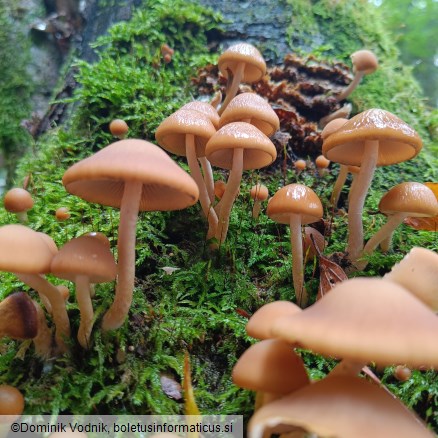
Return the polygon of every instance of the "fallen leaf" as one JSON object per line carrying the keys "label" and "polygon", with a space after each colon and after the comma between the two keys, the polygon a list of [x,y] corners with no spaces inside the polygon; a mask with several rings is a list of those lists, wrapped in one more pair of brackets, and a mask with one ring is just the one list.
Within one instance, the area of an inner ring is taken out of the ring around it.
{"label": "fallen leaf", "polygon": [[181,389],[181,385],[173,378],[167,375],[161,373],[160,377],[160,381],[161,387],[165,395],[175,400],[181,400],[182,398]]}

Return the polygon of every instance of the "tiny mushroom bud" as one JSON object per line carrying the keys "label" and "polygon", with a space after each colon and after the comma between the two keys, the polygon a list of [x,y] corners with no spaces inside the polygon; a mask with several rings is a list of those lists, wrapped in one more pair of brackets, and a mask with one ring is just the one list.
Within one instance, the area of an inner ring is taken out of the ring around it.
{"label": "tiny mushroom bud", "polygon": [[33,207],[34,203],[32,198],[30,194],[27,190],[20,188],[14,188],[6,192],[4,199],[4,206],[6,210],[17,215],[18,220],[22,223],[26,223],[28,220],[27,215],[27,211]]}
{"label": "tiny mushroom bud", "polygon": [[257,184],[252,187],[250,191],[250,196],[252,200],[253,198],[254,203],[252,213],[252,217],[256,220],[259,216],[261,208],[261,204],[262,202],[267,200],[269,196],[269,192],[267,187],[265,185],[261,184]]}
{"label": "tiny mushroom bud", "polygon": [[66,207],[59,207],[55,212],[55,216],[58,221],[64,221],[70,218],[71,215],[68,208]]}
{"label": "tiny mushroom bud", "polygon": [[304,225],[316,222],[322,218],[323,214],[323,208],[321,202],[316,194],[312,189],[300,184],[290,184],[277,191],[268,203],[267,214],[271,219],[278,223],[289,224],[290,228],[290,237],[292,249],[292,264],[293,282],[297,304],[301,307],[305,307],[307,303],[307,294],[304,287],[303,262],[303,249],[301,227]]}
{"label": "tiny mushroom bud", "polygon": [[315,159],[315,163],[318,173],[318,174],[320,177],[324,175],[327,171],[326,169],[329,167],[330,163],[330,161],[322,155],[320,155]]}
{"label": "tiny mushroom bud", "polygon": [[126,134],[127,134],[129,129],[127,124],[124,120],[120,119],[116,119],[112,120],[109,126],[110,131],[112,135],[120,139],[121,139],[125,138]]}
{"label": "tiny mushroom bud", "polygon": [[374,72],[378,67],[378,61],[374,53],[368,50],[360,50],[355,52],[351,55],[351,59],[353,64],[354,77],[352,82],[349,84],[347,88],[335,97],[339,101],[346,99],[353,91],[357,87],[361,80],[364,75],[370,74]]}
{"label": "tiny mushroom bud", "polygon": [[293,164],[295,169],[297,173],[298,174],[305,170],[307,166],[306,161],[302,159],[297,159]]}
{"label": "tiny mushroom bud", "polygon": [[226,184],[223,180],[216,180],[214,183],[214,193],[216,197],[220,200],[225,192]]}
{"label": "tiny mushroom bud", "polygon": [[406,381],[410,379],[412,375],[412,373],[411,369],[403,365],[397,365],[394,371],[394,377],[398,380],[402,382]]}

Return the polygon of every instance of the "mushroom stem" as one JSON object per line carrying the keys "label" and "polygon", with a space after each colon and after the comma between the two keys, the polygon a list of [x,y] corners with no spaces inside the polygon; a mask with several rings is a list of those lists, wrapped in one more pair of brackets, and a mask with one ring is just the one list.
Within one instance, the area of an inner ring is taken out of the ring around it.
{"label": "mushroom stem", "polygon": [[333,188],[333,191],[330,200],[331,205],[336,208],[339,201],[339,198],[343,187],[347,178],[348,174],[348,166],[344,165],[340,165],[339,173],[337,179]]}
{"label": "mushroom stem", "polygon": [[[398,226],[402,223],[405,218],[409,216],[409,213],[401,212],[394,214],[390,216],[385,224],[369,239],[360,255],[361,259],[370,254],[377,248],[377,246],[387,238],[389,238]],[[368,262],[367,260],[361,260],[355,263],[355,264],[358,269],[363,270],[367,266]]]}
{"label": "mushroom stem", "polygon": [[120,209],[120,220],[118,234],[118,266],[117,270],[118,274],[114,300],[110,308],[104,316],[102,323],[103,332],[119,328],[124,322],[128,314],[132,299],[134,286],[135,272],[135,256],[136,226],[142,189],[142,183],[136,181],[126,182]]}
{"label": "mushroom stem", "polygon": [[202,175],[196,156],[195,146],[195,138],[193,134],[186,134],[186,152],[188,164],[191,174],[197,185],[199,190],[199,201],[204,214],[208,221],[209,227],[206,239],[208,240],[213,237],[218,223],[218,219],[216,213],[212,207],[212,206],[205,182]]}
{"label": "mushroom stem", "polygon": [[303,262],[303,251],[301,227],[301,219],[299,214],[290,214],[290,238],[292,250],[292,269],[293,283],[297,304],[303,309],[307,303],[307,293],[304,287]]}
{"label": "mushroom stem", "polygon": [[27,211],[22,211],[24,212],[18,212],[16,213],[17,219],[18,219],[20,223],[25,224],[28,222],[28,218]]}
{"label": "mushroom stem", "polygon": [[382,252],[388,252],[392,244],[392,240],[393,234],[392,232],[390,235],[383,239],[380,243],[380,247]]}
{"label": "mushroom stem", "polygon": [[36,337],[32,339],[35,347],[35,351],[38,356],[44,359],[50,358],[52,354],[52,332],[48,326],[45,314],[42,308],[37,302],[33,300],[34,306],[37,312],[38,324],[38,332]]}
{"label": "mushroom stem", "polygon": [[254,219],[258,219],[261,209],[261,201],[259,200],[254,200],[254,203],[252,211],[252,218]]}
{"label": "mushroom stem", "polygon": [[55,337],[58,349],[62,353],[68,350],[64,340],[70,338],[70,325],[66,309],[65,302],[56,286],[47,281],[44,277],[35,274],[15,273],[19,280],[25,283],[39,293],[47,297],[50,302],[52,309],[52,314],[56,329],[56,333]]}
{"label": "mushroom stem", "polygon": [[349,229],[347,252],[350,261],[355,264],[363,248],[363,220],[362,216],[365,199],[373,177],[377,162],[379,147],[379,140],[366,140],[364,148],[363,157],[366,157],[361,165],[360,170],[356,178],[349,198],[350,202],[348,213]]}
{"label": "mushroom stem", "polygon": [[233,154],[233,163],[230,172],[225,191],[220,203],[221,204],[220,208],[218,225],[216,231],[215,236],[219,243],[223,243],[226,238],[228,229],[231,210],[239,191],[241,181],[243,172],[243,148],[235,148]]}
{"label": "mushroom stem", "polygon": [[231,84],[229,88],[227,89],[227,93],[224,101],[218,111],[219,117],[223,113],[226,108],[231,101],[236,95],[239,89],[239,86],[242,80],[244,74],[245,64],[244,62],[239,62],[234,73],[233,79]]}
{"label": "mushroom stem", "polygon": [[210,200],[210,203],[213,204],[215,199],[214,190],[214,180],[212,168],[210,163],[207,159],[206,157],[199,157],[198,159],[201,164],[202,170],[203,170],[204,180],[207,190],[208,195]]}
{"label": "mushroom stem", "polygon": [[350,83],[341,93],[336,96],[336,100],[339,102],[346,99],[354,90],[359,84],[361,82],[363,75],[364,77],[364,72],[360,71],[357,71],[354,76],[353,80]]}
{"label": "mushroom stem", "polygon": [[90,345],[90,338],[93,325],[93,318],[94,314],[90,294],[90,284],[88,276],[82,275],[77,275],[75,279],[76,291],[76,297],[80,313],[80,323],[77,337],[80,344],[83,348],[88,349]]}

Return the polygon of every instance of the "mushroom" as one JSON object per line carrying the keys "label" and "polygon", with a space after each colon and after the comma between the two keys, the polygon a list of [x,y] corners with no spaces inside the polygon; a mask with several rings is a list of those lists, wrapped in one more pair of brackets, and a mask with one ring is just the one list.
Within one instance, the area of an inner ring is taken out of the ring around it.
{"label": "mushroom", "polygon": [[307,165],[306,161],[303,159],[297,159],[293,164],[294,167],[296,171],[297,175],[299,175],[302,171],[306,169]]}
{"label": "mushroom", "polygon": [[267,215],[276,222],[290,225],[290,237],[292,249],[292,270],[293,282],[297,304],[302,308],[306,306],[308,299],[304,286],[303,263],[303,248],[301,226],[315,222],[321,219],[323,215],[323,208],[320,200],[313,190],[301,184],[289,184],[276,192],[268,204],[267,211]]}
{"label": "mushroom", "polygon": [[53,318],[56,328],[56,342],[60,352],[66,351],[65,339],[70,338],[70,325],[64,300],[56,287],[45,279],[41,274],[50,273],[50,265],[54,255],[54,248],[50,247],[45,238],[42,238],[42,233],[36,232],[25,226],[12,224],[0,227],[0,270],[14,273],[18,279],[37,291],[43,300],[49,301]]}
{"label": "mushroom", "polygon": [[193,179],[171,159],[162,149],[151,143],[137,139],[128,139],[113,143],[91,156],[75,164],[66,171],[63,177],[63,183],[67,191],[88,201],[120,208],[120,220],[118,236],[118,271],[115,297],[112,306],[104,316],[102,327],[105,331],[116,329],[123,324],[130,308],[134,286],[135,268],[135,230],[139,211],[165,211],[183,209],[196,203],[199,193],[197,186]]}
{"label": "mushroom", "polygon": [[218,112],[221,115],[233,98],[237,95],[239,88],[241,82],[253,83],[261,79],[266,74],[266,64],[261,54],[253,45],[246,43],[239,43],[231,46],[221,54],[218,60],[218,67],[221,73],[228,81],[226,95],[225,99]]}
{"label": "mushroom", "polygon": [[345,99],[351,94],[361,81],[363,76],[373,73],[378,67],[378,62],[377,58],[374,53],[368,50],[360,50],[355,52],[351,55],[351,59],[353,64],[354,77],[351,83],[341,93],[336,96],[337,102],[341,101]]}
{"label": "mushroom", "polygon": [[[358,278],[341,281],[333,289],[314,304],[300,313],[280,318],[273,322],[271,329],[272,336],[323,355],[341,358],[345,361],[355,364],[348,372],[359,372],[368,362],[375,362],[382,365],[405,364],[410,367],[431,366],[438,367],[438,350],[436,346],[436,334],[438,330],[438,319],[434,312],[403,287],[391,281],[378,278]],[[331,373],[337,373],[337,366]]]}
{"label": "mushroom", "polygon": [[223,197],[224,191],[225,193],[226,184],[223,180],[216,180],[214,183],[214,191],[215,197],[219,199],[219,200]]}
{"label": "mushroom", "polygon": [[[379,210],[388,217],[387,221],[367,242],[360,256],[362,259],[373,252],[382,241],[386,239],[391,239],[393,233],[406,217],[432,217],[438,215],[438,202],[432,190],[423,184],[415,182],[404,182],[390,189],[381,199],[379,205]],[[357,268],[363,270],[367,264],[367,260],[359,260],[356,264]]]}
{"label": "mushroom", "polygon": [[224,194],[221,200],[218,222],[215,237],[219,243],[223,243],[227,235],[230,215],[233,204],[239,190],[240,184],[242,178],[243,170],[256,169],[264,167],[270,164],[276,159],[277,153],[274,145],[269,138],[254,126],[245,122],[234,122],[226,125],[219,129],[211,138],[208,142],[206,148],[206,155],[208,160],[215,166],[225,169],[231,169]]}
{"label": "mushroom", "polygon": [[28,221],[27,212],[29,210],[33,207],[34,203],[32,197],[28,191],[22,188],[17,187],[7,191],[4,197],[4,207],[8,212],[15,213],[18,219],[21,223],[25,223]]}
{"label": "mushroom", "polygon": [[329,167],[330,163],[330,162],[324,155],[320,155],[316,157],[315,162],[316,167],[318,172],[318,174],[321,178],[326,173],[326,169]]}
{"label": "mushroom", "polygon": [[209,230],[207,234],[207,240],[213,236],[217,226],[218,220],[216,213],[212,207],[211,197],[207,190],[207,186],[202,176],[197,159],[201,157],[205,157],[206,144],[216,131],[214,126],[209,117],[203,114],[198,111],[186,109],[180,109],[172,114],[163,121],[157,129],[155,137],[159,145],[169,152],[179,155],[186,156],[191,174],[197,185],[199,190],[199,199],[203,212],[209,223]]}
{"label": "mushroom", "polygon": [[270,403],[256,411],[250,420],[248,426],[248,438],[258,438],[269,437],[273,434],[297,431],[306,432],[311,436],[347,438],[385,438],[389,437],[406,438],[432,438],[433,433],[427,429],[419,419],[396,398],[378,386],[358,377],[350,376],[332,376],[302,387],[291,394]]}
{"label": "mushroom", "polygon": [[438,312],[438,295],[437,291],[438,277],[438,254],[428,249],[419,247],[414,247],[406,254],[400,262],[394,265],[389,273],[385,274],[383,278],[396,283],[402,286],[408,290],[435,312]]}
{"label": "mushroom", "polygon": [[127,134],[129,129],[127,124],[124,120],[120,119],[116,119],[112,120],[109,126],[110,131],[112,135],[120,139],[124,139]]}
{"label": "mushroom", "polygon": [[9,418],[17,418],[23,413],[24,409],[24,398],[21,392],[16,388],[10,385],[2,384],[0,387],[0,416],[12,416]]}
{"label": "mushroom", "polygon": [[348,245],[347,250],[350,259],[354,264],[363,248],[363,236],[362,213],[366,195],[372,180],[376,166],[381,166],[393,164],[408,160],[416,156],[422,148],[422,142],[416,131],[396,116],[386,111],[379,109],[370,109],[355,116],[324,140],[322,149],[325,156],[332,161],[347,165],[360,166],[360,170],[355,179],[349,198],[350,203],[348,214]]}
{"label": "mushroom", "polygon": [[247,349],[239,359],[233,368],[232,373],[232,380],[237,386],[257,392],[258,407],[293,392],[302,387],[308,385],[310,381],[301,357],[297,355],[289,344],[281,340],[275,339],[267,339],[252,345]]}
{"label": "mushroom", "polygon": [[68,207],[59,207],[55,212],[55,218],[59,221],[64,221],[69,219],[71,215],[69,210]]}
{"label": "mushroom", "polygon": [[91,299],[90,284],[102,283],[115,280],[117,272],[117,268],[112,254],[107,244],[97,238],[91,236],[83,235],[68,242],[60,249],[58,253],[53,259],[51,265],[51,270],[52,274],[60,278],[72,281],[76,284],[76,297],[81,315],[78,333],[78,341],[83,348],[89,348],[91,332],[93,327],[93,318],[94,314]]}
{"label": "mushroom", "polygon": [[267,200],[269,196],[269,192],[267,187],[265,185],[261,184],[256,184],[251,188],[250,192],[250,196],[251,198],[254,202],[252,213],[252,217],[256,220],[259,216],[261,208],[261,204],[262,202]]}

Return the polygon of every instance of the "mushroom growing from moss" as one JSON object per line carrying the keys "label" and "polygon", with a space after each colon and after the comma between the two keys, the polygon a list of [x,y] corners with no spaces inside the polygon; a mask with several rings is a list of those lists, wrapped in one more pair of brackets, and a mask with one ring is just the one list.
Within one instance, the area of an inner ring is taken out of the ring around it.
{"label": "mushroom growing from moss", "polygon": [[363,226],[362,215],[365,199],[373,177],[376,167],[399,163],[414,158],[420,151],[422,147],[422,142],[416,131],[396,116],[384,110],[378,109],[370,109],[355,116],[324,140],[322,149],[325,156],[332,161],[347,165],[360,166],[360,171],[356,177],[349,197],[348,226],[348,245],[347,250],[350,260],[355,264],[363,248]]}
{"label": "mushroom growing from moss", "polygon": [[[438,202],[433,191],[423,184],[415,182],[405,182],[395,186],[386,193],[381,199],[379,205],[379,210],[388,217],[387,221],[367,242],[360,256],[362,259],[372,253],[383,240],[387,239],[391,239],[393,233],[398,226],[403,223],[403,220],[408,217],[432,217],[438,215]],[[356,263],[357,269],[364,269],[368,263],[367,260],[360,260]]]}
{"label": "mushroom growing from moss", "polygon": [[139,211],[165,211],[183,209],[197,202],[199,191],[195,181],[160,148],[146,141],[137,139],[129,139],[112,143],[92,156],[75,164],[66,171],[63,177],[63,183],[67,191],[90,202],[120,208],[120,220],[118,236],[118,270],[116,290],[114,302],[104,317],[102,327],[105,331],[119,328],[126,319],[132,300],[135,272],[135,253],[136,225]]}
{"label": "mushroom growing from moss", "polygon": [[22,188],[17,187],[7,191],[4,197],[4,207],[8,212],[15,213],[18,219],[21,223],[25,223],[28,221],[27,212],[29,210],[33,207],[34,203],[32,197],[28,191]]}
{"label": "mushroom growing from moss", "polygon": [[250,192],[250,196],[254,203],[252,211],[252,217],[256,220],[259,216],[261,208],[261,204],[262,202],[267,200],[269,196],[269,192],[267,187],[265,185],[261,184],[256,184],[251,188]]}
{"label": "mushroom growing from moss", "polygon": [[125,138],[127,134],[129,129],[127,124],[124,120],[120,119],[115,119],[110,122],[109,129],[112,135],[120,139],[121,139]]}
{"label": "mushroom growing from moss", "polygon": [[267,211],[267,215],[276,222],[290,225],[290,237],[292,249],[292,272],[294,289],[297,303],[300,307],[305,307],[308,299],[304,286],[303,261],[302,226],[315,222],[321,219],[323,215],[323,208],[320,200],[314,191],[308,187],[301,184],[289,184],[276,192],[268,204]]}

